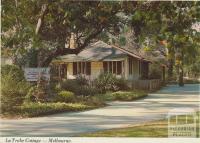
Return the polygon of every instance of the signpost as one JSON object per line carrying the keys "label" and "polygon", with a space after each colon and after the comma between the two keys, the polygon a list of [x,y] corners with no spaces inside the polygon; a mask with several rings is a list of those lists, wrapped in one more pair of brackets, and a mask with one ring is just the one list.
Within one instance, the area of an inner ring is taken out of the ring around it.
{"label": "signpost", "polygon": [[24,71],[25,77],[27,81],[38,81],[40,77],[40,76],[44,78],[46,81],[50,81],[50,68],[46,67],[48,68],[25,68]]}

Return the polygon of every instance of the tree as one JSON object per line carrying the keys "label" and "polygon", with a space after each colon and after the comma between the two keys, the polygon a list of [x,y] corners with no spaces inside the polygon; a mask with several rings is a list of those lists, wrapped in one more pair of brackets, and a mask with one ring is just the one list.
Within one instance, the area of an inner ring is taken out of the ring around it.
{"label": "tree", "polygon": [[179,81],[179,85],[183,87],[183,67],[185,59],[185,53],[187,53],[187,56],[193,56],[188,54],[192,52],[187,52],[190,46],[190,51],[194,51],[195,47],[194,46],[194,41],[192,40],[198,32],[192,29],[192,25],[200,20],[200,7],[199,2],[148,2],[148,11],[144,11],[144,7],[142,6],[138,8],[136,12],[133,13],[132,26],[138,38],[138,42],[143,42],[147,37],[157,43],[161,41],[167,41],[168,55],[169,67],[168,76],[172,76],[173,70],[175,63],[178,68]]}
{"label": "tree", "polygon": [[[153,43],[157,44],[161,41],[167,41],[167,46],[169,53],[166,55],[169,62],[169,76],[172,76],[174,66],[178,58],[180,61],[177,65],[180,77],[179,80],[182,86],[183,72],[183,68],[186,52],[188,47],[192,47],[191,50],[194,50],[194,42],[193,38],[197,32],[191,33],[193,24],[199,20],[200,14],[199,2],[153,2],[149,1],[145,2],[126,1],[122,2],[110,2],[100,1],[90,2],[82,1],[46,0],[41,1],[33,0],[2,0],[2,48],[11,48],[15,57],[23,56],[30,52],[32,48],[37,51],[39,64],[37,65],[43,67],[48,66],[52,59],[60,55],[73,54],[77,54],[87,46],[91,42],[100,36],[100,34],[108,32],[114,34],[120,34],[120,27],[130,23],[136,38],[136,42],[143,43],[146,39],[150,39]],[[76,49],[70,49],[70,40],[73,36],[76,44]],[[123,37],[119,37],[121,44],[126,44],[126,39]],[[130,21],[121,19],[120,15],[124,15],[129,18],[131,17]],[[102,36],[106,39],[106,35]]]}
{"label": "tree", "polygon": [[[14,50],[19,51],[27,51],[26,47],[34,48],[39,50],[39,61],[38,66],[48,66],[52,59],[58,56],[68,54],[77,54],[82,50],[94,39],[104,30],[110,30],[117,25],[119,19],[116,14],[121,10],[120,2],[82,2],[62,1],[64,0],[56,1],[38,1],[14,0],[9,2],[4,0],[2,3],[2,23],[3,41],[3,47],[16,49]],[[74,49],[69,49],[70,44],[69,42],[72,34],[75,35],[75,41],[78,46]],[[30,30],[27,32],[26,30]]]}

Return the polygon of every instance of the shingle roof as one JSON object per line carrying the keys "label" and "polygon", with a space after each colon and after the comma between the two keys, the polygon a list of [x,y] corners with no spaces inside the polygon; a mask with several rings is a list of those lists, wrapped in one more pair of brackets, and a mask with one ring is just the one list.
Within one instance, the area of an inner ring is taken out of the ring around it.
{"label": "shingle roof", "polygon": [[[115,48],[110,45],[107,44],[102,41],[97,41],[96,43],[92,43],[77,55],[73,54],[66,55],[58,57],[56,60],[60,60],[64,62],[70,62],[87,61],[107,61],[122,60],[128,55],[130,55],[126,52],[125,52],[122,50]],[[132,56],[134,56],[133,54]]]}

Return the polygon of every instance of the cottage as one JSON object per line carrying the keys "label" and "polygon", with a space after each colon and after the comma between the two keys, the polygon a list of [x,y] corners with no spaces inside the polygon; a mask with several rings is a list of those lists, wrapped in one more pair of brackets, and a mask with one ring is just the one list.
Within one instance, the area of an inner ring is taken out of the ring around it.
{"label": "cottage", "polygon": [[80,74],[91,80],[96,78],[102,73],[109,72],[115,75],[120,78],[121,77],[125,78],[126,80],[130,80],[147,79],[148,77],[149,61],[145,59],[140,56],[133,53],[124,49],[114,46],[109,45],[103,42],[103,41],[99,41],[91,44],[78,54],[76,54],[78,55],[72,54],[61,56],[55,59],[52,63],[52,70],[54,74],[61,78],[74,79]]}

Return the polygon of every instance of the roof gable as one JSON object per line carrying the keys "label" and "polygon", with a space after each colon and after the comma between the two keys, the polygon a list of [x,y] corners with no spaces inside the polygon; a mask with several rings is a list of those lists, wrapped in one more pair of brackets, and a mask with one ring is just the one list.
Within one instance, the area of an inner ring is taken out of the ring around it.
{"label": "roof gable", "polygon": [[82,51],[78,54],[77,55],[73,54],[70,54],[58,57],[57,60],[60,60],[64,62],[68,62],[85,61],[112,61],[116,60],[117,61],[122,60],[129,55],[139,59],[141,59],[141,57],[122,48],[116,47],[118,46],[109,45],[102,41],[98,41],[89,45]]}

